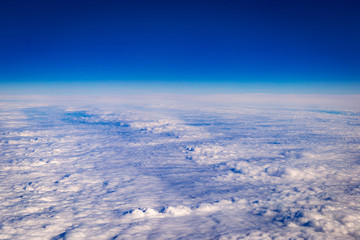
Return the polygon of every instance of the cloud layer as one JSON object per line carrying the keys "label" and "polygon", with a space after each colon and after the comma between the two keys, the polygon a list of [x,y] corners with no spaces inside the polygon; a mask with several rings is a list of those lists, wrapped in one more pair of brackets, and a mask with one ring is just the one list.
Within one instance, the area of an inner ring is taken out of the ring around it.
{"label": "cloud layer", "polygon": [[0,139],[1,159],[0,182],[0,239],[254,239],[360,239],[360,233],[360,123],[360,113],[354,110],[304,107],[254,106],[232,101],[215,104],[211,101],[183,101],[177,97],[166,97],[170,101],[163,102],[161,98],[153,98],[145,102],[132,100],[87,102],[75,101],[45,101],[41,98],[31,101],[2,101],[0,105]]}

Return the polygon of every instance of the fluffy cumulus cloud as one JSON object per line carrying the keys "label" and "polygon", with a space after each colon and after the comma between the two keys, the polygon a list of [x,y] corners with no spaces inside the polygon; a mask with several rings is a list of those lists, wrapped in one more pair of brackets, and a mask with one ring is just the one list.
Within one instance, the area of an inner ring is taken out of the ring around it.
{"label": "fluffy cumulus cloud", "polygon": [[9,97],[2,96],[0,103],[0,152],[1,156],[0,181],[0,239],[210,239],[360,239],[360,111],[342,106],[309,106],[307,101],[302,106],[298,95],[294,104],[283,105],[279,104],[264,105],[257,100],[256,105],[235,96],[215,102],[213,96],[208,99],[171,97],[153,97],[144,101],[122,98],[91,101],[76,100],[62,101],[58,99]]}

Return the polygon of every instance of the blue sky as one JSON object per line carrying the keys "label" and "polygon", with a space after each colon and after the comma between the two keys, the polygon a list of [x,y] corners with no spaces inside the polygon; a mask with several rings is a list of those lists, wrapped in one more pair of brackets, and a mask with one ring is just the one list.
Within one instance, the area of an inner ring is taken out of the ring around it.
{"label": "blue sky", "polygon": [[360,31],[360,4],[355,1],[269,1],[262,0],[248,1],[108,1],[25,1],[15,0],[0,3],[0,67],[0,91],[4,93],[69,93],[88,92],[95,93],[158,92],[181,93],[229,93],[257,92],[280,93],[327,93],[360,94]]}

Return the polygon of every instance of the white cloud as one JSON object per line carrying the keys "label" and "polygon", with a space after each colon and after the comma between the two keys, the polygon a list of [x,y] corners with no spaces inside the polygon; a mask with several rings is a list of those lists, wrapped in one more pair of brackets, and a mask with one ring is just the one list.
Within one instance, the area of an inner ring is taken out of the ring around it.
{"label": "white cloud", "polygon": [[[357,96],[342,97],[342,103],[333,106],[333,96],[280,96],[276,95],[178,96],[163,95],[150,97],[147,101],[122,97],[112,99],[107,97],[101,99],[73,97],[67,100],[44,97],[33,98],[5,96],[1,99],[18,99],[0,103],[0,148],[1,152],[0,185],[0,239],[215,239],[360,239],[359,197],[360,169],[359,155],[360,143],[359,126],[360,115],[353,101]],[[277,104],[286,97],[286,104]]]}

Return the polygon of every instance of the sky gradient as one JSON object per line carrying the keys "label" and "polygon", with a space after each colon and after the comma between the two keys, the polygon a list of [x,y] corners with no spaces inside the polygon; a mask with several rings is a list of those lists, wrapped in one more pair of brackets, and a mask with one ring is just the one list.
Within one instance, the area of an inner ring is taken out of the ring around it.
{"label": "sky gradient", "polygon": [[309,93],[360,94],[360,28],[359,3],[353,1],[179,1],[20,1],[1,2],[0,11],[0,88],[2,93],[73,93],[85,92],[96,93],[155,92],[186,93],[246,93],[250,92],[279,93]]}

